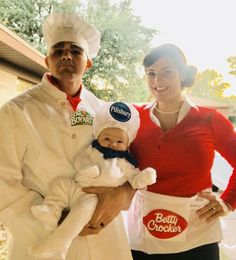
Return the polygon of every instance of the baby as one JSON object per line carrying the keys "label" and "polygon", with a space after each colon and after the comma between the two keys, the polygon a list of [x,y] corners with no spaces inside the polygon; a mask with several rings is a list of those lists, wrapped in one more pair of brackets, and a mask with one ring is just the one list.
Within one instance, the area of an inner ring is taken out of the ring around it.
{"label": "baby", "polygon": [[[75,166],[77,173],[72,180],[64,176],[57,177],[52,183],[49,191],[44,200],[42,205],[36,205],[31,208],[32,214],[41,221],[45,228],[49,231],[49,235],[44,239],[40,241],[29,250],[31,254],[40,258],[66,259],[65,258],[72,241],[81,231],[91,218],[96,207],[97,199],[96,195],[83,192],[81,187],[96,186],[105,186],[116,187],[121,185],[128,181],[134,189],[143,189],[156,182],[156,171],[151,168],[147,168],[141,171],[137,168],[137,164],[135,160],[128,150],[129,145],[134,139],[139,127],[139,115],[137,111],[134,107],[121,102],[112,103],[107,101],[94,117],[93,126],[93,134],[95,139],[89,147],[79,155],[75,162]],[[58,227],[58,222],[61,216],[61,213],[64,208],[69,208],[70,212],[61,224]]]}

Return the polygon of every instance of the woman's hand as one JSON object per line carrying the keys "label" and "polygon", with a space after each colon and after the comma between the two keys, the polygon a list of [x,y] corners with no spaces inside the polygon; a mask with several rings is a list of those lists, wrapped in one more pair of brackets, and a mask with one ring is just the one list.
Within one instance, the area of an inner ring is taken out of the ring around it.
{"label": "woman's hand", "polygon": [[93,193],[98,196],[98,202],[94,213],[91,219],[81,232],[80,235],[84,235],[97,234],[115,218],[119,214],[121,210],[127,210],[130,206],[131,202],[136,190],[131,187],[129,183],[126,183],[121,186],[113,188],[109,187],[91,187],[83,188],[83,192]]}
{"label": "woman's hand", "polygon": [[200,197],[205,198],[209,201],[209,203],[205,205],[205,206],[198,210],[197,211],[197,215],[198,213],[199,217],[205,219],[207,223],[208,222],[212,221],[218,218],[227,214],[231,209],[231,208],[228,204],[224,203],[221,199],[218,198],[213,194],[209,192],[201,192],[197,195]]}

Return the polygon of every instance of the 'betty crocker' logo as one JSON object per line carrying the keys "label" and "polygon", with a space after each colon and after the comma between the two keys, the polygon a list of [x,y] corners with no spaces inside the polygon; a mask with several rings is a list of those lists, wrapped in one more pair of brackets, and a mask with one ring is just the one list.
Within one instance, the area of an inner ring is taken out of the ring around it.
{"label": "'betty crocker' logo", "polygon": [[188,224],[186,220],[181,216],[173,212],[167,210],[161,209],[157,209],[150,212],[144,217],[143,218],[143,223],[146,227],[151,235],[157,238],[162,239],[166,239],[174,237],[178,235],[183,232],[186,228]]}

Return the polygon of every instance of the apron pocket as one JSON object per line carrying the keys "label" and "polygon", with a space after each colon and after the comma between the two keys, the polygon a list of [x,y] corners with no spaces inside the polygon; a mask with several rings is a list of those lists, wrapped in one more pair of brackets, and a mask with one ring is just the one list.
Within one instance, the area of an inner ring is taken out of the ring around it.
{"label": "apron pocket", "polygon": [[144,240],[154,240],[159,239],[169,241],[184,241],[186,237],[186,231],[188,226],[188,222],[190,211],[189,205],[193,198],[187,198],[171,196],[153,193],[146,191],[138,191],[136,195],[136,204],[133,209],[136,213],[136,218],[138,219],[140,234]]}

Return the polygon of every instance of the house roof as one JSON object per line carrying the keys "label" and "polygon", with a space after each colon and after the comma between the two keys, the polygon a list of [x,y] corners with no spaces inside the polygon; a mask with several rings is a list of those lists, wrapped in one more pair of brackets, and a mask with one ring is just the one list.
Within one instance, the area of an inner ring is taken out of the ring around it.
{"label": "house roof", "polygon": [[223,101],[215,100],[207,98],[194,96],[190,95],[191,96],[188,96],[191,101],[196,105],[201,106],[212,108],[218,108],[227,109],[232,107],[233,106]]}
{"label": "house roof", "polygon": [[1,24],[0,25],[0,59],[15,65],[41,77],[47,70],[44,61],[45,56],[39,52],[19,37],[14,33]]}

